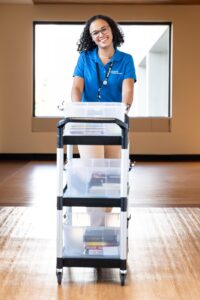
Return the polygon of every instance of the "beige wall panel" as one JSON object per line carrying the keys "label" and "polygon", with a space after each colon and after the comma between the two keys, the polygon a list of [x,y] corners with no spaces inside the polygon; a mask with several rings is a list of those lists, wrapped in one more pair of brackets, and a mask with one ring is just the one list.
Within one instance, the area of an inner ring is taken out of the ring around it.
{"label": "beige wall panel", "polygon": [[95,13],[107,14],[120,21],[173,21],[173,75],[172,108],[173,116],[171,124],[171,132],[143,132],[131,133],[131,152],[138,154],[200,154],[200,119],[199,115],[200,109],[200,86],[199,82],[200,74],[200,41],[199,37],[200,27],[200,6],[165,6],[109,5],[34,5],[0,5],[0,110],[0,152],[5,153],[54,153],[56,146],[56,133],[48,132],[41,133],[32,131],[32,83],[33,79],[32,58],[33,54],[32,33],[32,21],[37,20],[68,21],[85,20]]}
{"label": "beige wall panel", "polygon": [[[3,80],[2,75],[3,77],[2,72],[3,74],[2,70],[2,66],[1,55],[0,57],[0,153],[2,152],[3,146],[3,111],[2,113],[3,109],[2,104],[3,104],[1,100],[2,100],[2,88]],[[0,45],[0,53],[2,53],[1,48],[1,42]],[[1,36],[1,27],[0,29],[0,38]]]}

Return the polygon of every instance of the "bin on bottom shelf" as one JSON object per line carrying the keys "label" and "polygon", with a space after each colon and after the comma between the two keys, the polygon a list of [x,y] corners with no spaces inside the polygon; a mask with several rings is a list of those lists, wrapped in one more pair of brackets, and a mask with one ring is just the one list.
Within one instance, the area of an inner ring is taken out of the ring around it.
{"label": "bin on bottom shelf", "polygon": [[[119,214],[105,214],[105,226],[94,227],[90,226],[82,226],[72,225],[64,224],[64,241],[63,256],[70,257],[85,257],[104,256],[102,257],[109,256],[115,256],[113,257],[119,256],[120,234],[119,227],[115,227],[117,223],[114,223],[115,226],[110,226],[114,218],[119,223]],[[81,224],[81,216],[79,216],[80,222]],[[72,224],[73,224],[73,215],[72,217]],[[86,218],[83,219],[86,220]]]}

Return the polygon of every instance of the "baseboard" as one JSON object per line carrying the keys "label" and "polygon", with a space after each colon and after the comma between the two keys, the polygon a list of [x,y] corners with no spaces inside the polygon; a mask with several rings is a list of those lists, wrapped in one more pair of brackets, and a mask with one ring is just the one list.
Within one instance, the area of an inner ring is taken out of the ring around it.
{"label": "baseboard", "polygon": [[0,153],[0,160],[29,160],[27,161],[32,160],[56,160],[56,154],[52,153],[53,154],[47,153],[49,154],[45,153]]}
{"label": "baseboard", "polygon": [[155,155],[149,154],[151,155],[146,154],[142,155],[138,154],[135,155],[131,154],[130,156],[130,160],[133,161],[154,161],[168,162],[186,161],[200,161],[200,154],[172,154],[174,155],[168,154],[161,155],[157,154],[153,154]]}
{"label": "baseboard", "polygon": [[[180,161],[200,161],[200,154],[184,154],[162,155],[156,154],[152,155],[144,154],[143,155],[137,154],[131,154],[130,156],[130,160],[133,161],[168,161],[170,162],[175,161],[173,162]],[[30,161],[28,160],[55,161],[56,159],[56,153],[0,153],[0,160],[21,160]],[[74,154],[74,158],[78,158],[80,154]]]}

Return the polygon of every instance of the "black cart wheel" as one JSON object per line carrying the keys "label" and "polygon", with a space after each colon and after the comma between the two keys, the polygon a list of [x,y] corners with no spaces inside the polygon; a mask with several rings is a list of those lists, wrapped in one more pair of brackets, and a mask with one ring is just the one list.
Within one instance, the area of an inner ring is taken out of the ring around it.
{"label": "black cart wheel", "polygon": [[57,274],[57,281],[60,286],[62,282],[62,274],[63,276],[62,272],[57,272],[56,276]]}
{"label": "black cart wheel", "polygon": [[125,284],[126,274],[124,274],[120,273],[120,276],[121,286],[124,286]]}

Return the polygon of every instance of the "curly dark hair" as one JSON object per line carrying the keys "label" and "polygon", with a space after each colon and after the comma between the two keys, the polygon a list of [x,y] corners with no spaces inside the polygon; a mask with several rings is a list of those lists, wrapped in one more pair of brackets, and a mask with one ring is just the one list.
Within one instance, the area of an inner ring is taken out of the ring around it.
{"label": "curly dark hair", "polygon": [[107,22],[110,27],[112,31],[113,39],[113,44],[114,48],[121,46],[124,42],[124,36],[117,23],[109,17],[104,15],[96,15],[92,17],[86,22],[86,23],[83,31],[79,40],[78,45],[77,51],[81,52],[84,51],[88,51],[92,50],[97,47],[97,46],[94,41],[93,41],[89,30],[90,28],[91,23],[95,21],[96,20],[101,19]]}

